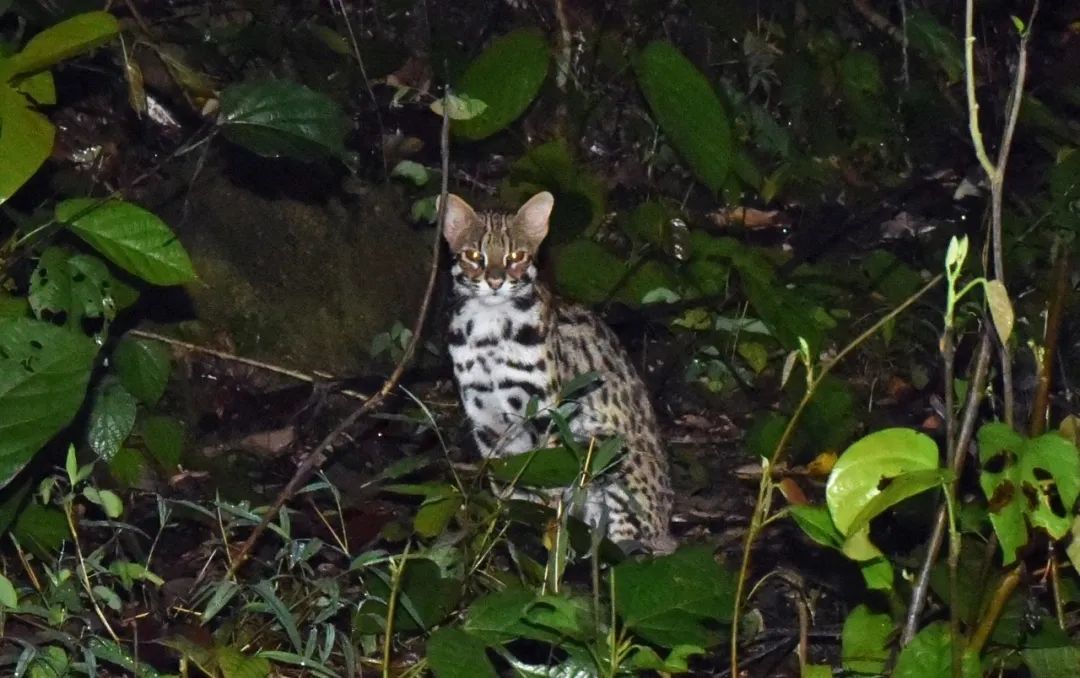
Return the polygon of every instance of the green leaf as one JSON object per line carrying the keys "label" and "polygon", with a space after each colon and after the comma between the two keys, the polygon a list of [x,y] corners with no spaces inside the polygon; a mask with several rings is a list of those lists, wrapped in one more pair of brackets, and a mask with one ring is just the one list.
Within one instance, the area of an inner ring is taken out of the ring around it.
{"label": "green leaf", "polygon": [[123,512],[123,504],[121,499],[113,492],[109,490],[100,490],[92,486],[88,486],[83,489],[83,496],[88,500],[101,507],[108,517],[112,519],[119,518]]}
{"label": "green leaf", "polygon": [[117,307],[112,290],[115,281],[104,261],[89,255],[72,255],[63,248],[49,247],[43,253],[31,277],[29,302],[37,318],[55,323],[62,319],[65,326],[81,331],[83,318],[113,318]]}
{"label": "green leaf", "polygon": [[[445,576],[436,562],[429,558],[409,558],[401,576],[395,621],[395,628],[401,631],[415,631],[434,627],[452,612],[461,596],[462,582],[453,576]],[[354,618],[355,631],[363,633],[381,633],[381,624],[375,625],[372,621],[386,619],[386,602],[390,595],[389,585],[390,577],[387,572],[380,576],[373,576],[366,579],[371,597],[364,600]]]}
{"label": "green leaf", "polygon": [[[947,624],[943,622],[934,622],[920,631],[908,646],[901,651],[892,675],[893,678],[952,678],[952,643]],[[962,653],[961,674],[964,678],[978,678],[981,674],[977,655],[969,650]]]}
{"label": "green leaf", "polygon": [[0,318],[25,318],[29,313],[29,303],[25,297],[15,297],[0,290]]}
{"label": "green leaf", "polygon": [[25,97],[0,81],[0,156],[4,161],[0,168],[0,205],[5,202],[36,173],[51,153],[56,129],[45,116],[28,108]]}
{"label": "green leaf", "polygon": [[953,30],[939,22],[932,14],[920,8],[912,8],[907,21],[908,38],[913,49],[924,59],[939,67],[946,74],[949,84],[958,82],[964,74],[963,50],[961,42]]}
{"label": "green leaf", "polygon": [[303,646],[295,617],[292,612],[277,594],[272,583],[266,579],[252,586],[251,590],[261,598],[281,627],[295,651],[303,653]]}
{"label": "green leaf", "polygon": [[732,150],[731,132],[727,115],[706,77],[672,45],[665,41],[654,41],[647,46],[633,63],[641,89],[660,126],[698,179],[715,193],[719,193],[727,178],[731,166]]}
{"label": "green leaf", "polygon": [[112,356],[113,365],[120,381],[128,391],[146,405],[154,405],[162,396],[166,388],[171,368],[171,359],[168,349],[160,342],[125,336],[118,344]]}
{"label": "green leaf", "polygon": [[842,534],[850,536],[850,528],[862,512],[882,490],[882,481],[895,478],[911,471],[934,470],[938,469],[938,451],[936,443],[927,436],[909,428],[890,428],[870,434],[851,445],[840,457],[830,475],[826,489],[827,503],[835,525]]}
{"label": "green leaf", "polygon": [[0,319],[0,487],[5,486],[42,446],[70,422],[83,402],[98,346],[85,336],[40,321],[24,319]]}
{"label": "green leaf", "polygon": [[847,534],[854,534],[868,528],[871,520],[889,508],[911,497],[930,489],[940,487],[952,480],[954,473],[949,469],[935,468],[908,472],[889,478],[887,483],[882,477],[880,492],[871,497],[847,527]]}
{"label": "green leaf", "polygon": [[1063,645],[1058,647],[1028,648],[1020,650],[1020,654],[1025,664],[1030,671],[1033,678],[1060,678],[1075,675],[1080,662],[1080,646],[1074,645]]}
{"label": "green leaf", "polygon": [[826,506],[793,505],[788,508],[792,517],[803,532],[814,541],[821,545],[837,549],[841,547],[844,539],[833,523]]}
{"label": "green leaf", "polygon": [[985,286],[985,294],[995,327],[1001,341],[1006,342],[1011,335],[1014,323],[1014,311],[1005,285],[999,280],[989,280]]}
{"label": "green leaf", "polygon": [[430,179],[429,172],[425,166],[414,161],[408,160],[402,160],[391,170],[391,176],[406,179],[410,181],[416,186],[421,187],[427,184]]}
{"label": "green leaf", "polygon": [[181,460],[185,440],[184,429],[181,423],[173,417],[165,416],[151,416],[143,419],[141,423],[141,434],[145,447],[152,457],[164,468],[170,471],[176,469]]}
{"label": "green leaf", "polygon": [[874,613],[865,605],[859,605],[845,618],[841,638],[841,655],[844,668],[851,673],[882,674],[890,654],[888,643],[894,626],[889,615]]}
{"label": "green leaf", "polygon": [[114,378],[105,378],[96,389],[93,396],[87,435],[89,446],[101,460],[108,462],[119,449],[134,427],[137,409],[136,399]]}
{"label": "green leaf", "polygon": [[504,456],[490,461],[489,470],[495,478],[505,483],[518,479],[519,485],[538,488],[552,488],[565,487],[574,482],[580,472],[581,464],[576,454],[570,449],[560,446]]}
{"label": "green leaf", "polygon": [[216,650],[218,668],[221,672],[222,678],[265,678],[271,674],[271,664],[266,658],[254,656],[247,656],[237,649],[229,646],[221,646]]}
{"label": "green leaf", "polygon": [[545,595],[537,599],[525,609],[525,621],[531,624],[549,629],[561,636],[581,640],[586,639],[590,633],[589,610],[588,602],[580,598],[550,595]]}
{"label": "green leaf", "polygon": [[324,95],[297,83],[281,80],[269,80],[231,85],[220,94],[221,111],[218,123],[227,138],[253,152],[266,157],[285,156],[305,161],[327,156],[339,157],[345,153],[344,140],[351,128],[351,123],[336,102]]}
{"label": "green leaf", "polygon": [[18,607],[18,596],[13,584],[6,576],[0,573],[0,606],[6,607],[10,609],[14,609]]}
{"label": "green leaf", "polygon": [[449,492],[428,497],[420,507],[414,519],[414,529],[419,536],[431,538],[443,533],[449,522],[462,506],[463,498],[456,488],[451,488]]}
{"label": "green leaf", "polygon": [[[1053,539],[1061,539],[1069,532],[1072,522],[1071,510],[1080,494],[1080,454],[1074,444],[1053,432],[1034,439],[1025,439],[1003,423],[995,422],[981,427],[978,436],[981,468],[980,485],[989,502],[990,519],[1001,545],[1005,565],[1014,562],[1018,550],[1028,542],[1027,524],[1044,529]],[[1055,507],[1065,506],[1062,514]]]}
{"label": "green leaf", "polygon": [[526,610],[538,598],[537,594],[523,588],[511,587],[502,591],[489,594],[473,602],[469,609],[464,628],[490,645],[499,644],[516,639],[523,638],[554,643],[561,641],[561,634],[551,629],[530,623],[526,619]]}
{"label": "green leaf", "polygon": [[96,636],[91,636],[85,642],[84,647],[92,652],[97,659],[118,666],[126,671],[126,675],[136,676],[140,678],[157,678],[161,675],[150,666],[139,661],[124,647],[112,640]]}
{"label": "green leaf", "polygon": [[894,585],[895,575],[891,564],[887,558],[883,557],[880,557],[858,562],[859,567],[865,583],[868,589],[884,591],[891,591]]}
{"label": "green leaf", "polygon": [[44,506],[35,502],[30,502],[20,512],[12,528],[12,532],[22,545],[30,549],[41,557],[48,559],[54,557],[69,536],[69,528],[64,513],[58,509]]}
{"label": "green leaf", "polygon": [[706,655],[706,650],[701,647],[690,645],[680,645],[673,647],[667,657],[662,659],[653,649],[647,646],[635,645],[634,650],[627,662],[629,668],[636,671],[647,670],[668,673],[689,673],[688,659],[696,655]]}
{"label": "green leaf", "polygon": [[118,200],[71,199],[58,203],[55,212],[57,220],[67,224],[71,230],[119,267],[155,285],[172,285],[186,283],[195,279],[195,273],[186,251],[169,227],[152,213],[136,205]]}
{"label": "green leaf", "polygon": [[485,138],[503,129],[520,116],[534,99],[547,75],[550,58],[549,50],[541,30],[534,28],[523,28],[497,38],[468,66],[455,89],[459,96],[481,101],[488,106],[479,115],[465,120],[455,120],[451,128],[456,135],[473,140]]}
{"label": "green leaf", "polygon": [[427,657],[429,668],[440,678],[494,678],[497,674],[486,653],[486,645],[483,640],[461,629],[451,627],[438,629],[427,641]]}
{"label": "green leaf", "polygon": [[606,188],[603,180],[586,166],[578,162],[565,139],[559,138],[534,147],[511,165],[509,173],[500,190],[501,197],[508,204],[522,204],[541,191],[551,191],[555,199],[547,242],[559,245],[566,243],[599,225],[605,216],[606,206]]}
{"label": "green leaf", "polygon": [[436,115],[442,116],[444,112],[444,98],[447,102],[447,116],[452,120],[469,120],[475,118],[486,110],[488,106],[485,102],[465,95],[456,95],[451,93],[448,97],[436,99],[431,103],[430,108]]}
{"label": "green leaf", "polygon": [[555,280],[561,294],[577,301],[588,304],[595,304],[604,301],[613,293],[625,276],[626,268],[622,260],[600,244],[588,239],[578,239],[559,249],[553,263]]}
{"label": "green leaf", "polygon": [[50,27],[34,36],[19,53],[12,57],[0,71],[0,80],[16,75],[33,73],[49,67],[62,61],[96,48],[112,40],[119,32],[119,25],[116,18],[106,12],[88,12],[70,18]]}
{"label": "green leaf", "polygon": [[[708,647],[720,640],[704,625],[708,620],[728,622],[735,591],[735,577],[715,562],[710,549],[691,546],[664,557],[642,561],[626,561],[614,567],[615,606],[625,625],[648,641],[666,647],[685,645]],[[659,587],[656,582],[665,582]]]}

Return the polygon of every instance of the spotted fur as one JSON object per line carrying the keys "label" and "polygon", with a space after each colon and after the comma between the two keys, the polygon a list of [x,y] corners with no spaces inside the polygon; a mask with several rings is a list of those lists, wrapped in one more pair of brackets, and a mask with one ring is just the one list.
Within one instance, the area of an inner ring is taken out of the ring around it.
{"label": "spotted fur", "polygon": [[628,446],[619,468],[589,483],[582,518],[594,526],[606,524],[608,536],[615,542],[636,542],[661,553],[674,547],[669,531],[672,503],[667,456],[659,436],[655,414],[643,384],[613,333],[588,309],[556,300],[536,279],[535,255],[546,234],[554,199],[546,191],[531,198],[516,214],[478,213],[456,195],[448,196],[444,234],[454,256],[452,272],[456,302],[449,328],[448,343],[462,402],[481,454],[492,457],[529,451],[548,443],[537,423],[525,421],[528,402],[537,397],[541,411],[554,403],[561,386],[578,375],[595,371],[600,375],[597,386],[578,398],[578,411],[570,421],[573,434],[583,440],[619,436]]}

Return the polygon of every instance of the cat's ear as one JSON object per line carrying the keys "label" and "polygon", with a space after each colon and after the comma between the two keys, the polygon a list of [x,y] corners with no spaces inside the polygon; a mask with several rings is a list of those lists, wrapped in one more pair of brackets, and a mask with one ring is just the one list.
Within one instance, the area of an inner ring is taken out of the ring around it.
{"label": "cat's ear", "polygon": [[478,219],[474,210],[466,201],[454,194],[448,194],[443,229],[443,234],[451,250],[456,253],[466,244],[466,238],[471,227]]}
{"label": "cat's ear", "polygon": [[547,191],[536,194],[531,198],[520,208],[515,216],[515,221],[528,241],[534,248],[538,248],[540,244],[548,233],[549,221],[554,205],[554,196]]}

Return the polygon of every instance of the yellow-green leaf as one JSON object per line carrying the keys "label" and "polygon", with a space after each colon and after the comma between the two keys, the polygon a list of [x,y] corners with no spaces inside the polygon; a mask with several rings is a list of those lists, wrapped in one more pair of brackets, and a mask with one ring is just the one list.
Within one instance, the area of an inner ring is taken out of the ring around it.
{"label": "yellow-green leaf", "polygon": [[1014,324],[1014,311],[1005,286],[1000,280],[991,280],[986,283],[985,288],[986,297],[996,330],[1002,342],[1006,342],[1011,335]]}
{"label": "yellow-green leaf", "polygon": [[0,157],[3,161],[0,165],[0,205],[9,199],[41,166],[51,153],[55,132],[54,126],[42,115],[30,109],[24,96],[7,85],[0,84]]}
{"label": "yellow-green leaf", "polygon": [[22,51],[12,57],[5,66],[6,73],[0,74],[9,77],[16,75],[35,73],[71,57],[87,52],[108,42],[119,33],[119,23],[110,13],[98,11],[76,15],[37,34],[26,45]]}

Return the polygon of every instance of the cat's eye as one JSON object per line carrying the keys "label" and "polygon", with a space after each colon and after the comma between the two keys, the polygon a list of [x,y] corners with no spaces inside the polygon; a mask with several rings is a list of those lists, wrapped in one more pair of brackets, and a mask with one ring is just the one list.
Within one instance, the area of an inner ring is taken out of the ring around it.
{"label": "cat's eye", "polygon": [[483,261],[483,254],[479,250],[473,249],[467,249],[462,252],[462,256],[469,261],[475,263],[479,263]]}
{"label": "cat's eye", "polygon": [[522,250],[518,250],[507,255],[506,259],[508,264],[515,264],[520,263],[524,261],[528,258],[528,253]]}

